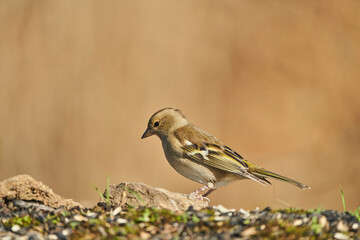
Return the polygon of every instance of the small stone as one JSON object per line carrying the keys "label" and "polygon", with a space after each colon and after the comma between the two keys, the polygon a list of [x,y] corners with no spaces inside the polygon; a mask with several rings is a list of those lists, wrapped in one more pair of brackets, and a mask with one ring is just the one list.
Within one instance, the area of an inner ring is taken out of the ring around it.
{"label": "small stone", "polygon": [[216,205],[218,206],[214,206],[214,210],[215,209],[222,213],[226,213],[229,212],[229,209],[228,209],[221,205]]}
{"label": "small stone", "polygon": [[351,228],[354,230],[358,230],[359,228],[359,224],[358,223],[354,223],[354,225],[353,223]]}
{"label": "small stone", "polygon": [[337,230],[341,232],[348,232],[349,229],[347,225],[343,223],[345,222],[341,221],[337,224]]}
{"label": "small stone", "polygon": [[143,239],[149,239],[151,236],[152,235],[146,232],[141,232],[140,234],[140,238]]}
{"label": "small stone", "polygon": [[89,220],[85,217],[81,215],[78,214],[73,217],[75,221],[81,222],[85,222]]}
{"label": "small stone", "polygon": [[105,237],[107,236],[107,234],[104,228],[105,227],[99,226],[98,225],[98,229],[102,236]]}
{"label": "small stone", "polygon": [[47,238],[49,240],[56,240],[59,238],[54,234],[49,234]]}
{"label": "small stone", "polygon": [[239,211],[241,214],[245,216],[246,219],[249,215],[250,217],[250,213],[247,211],[241,208]]}
{"label": "small stone", "polygon": [[69,229],[65,229],[62,231],[62,235],[66,237],[70,234],[70,230]]}
{"label": "small stone", "polygon": [[116,220],[118,224],[125,224],[129,221],[127,219],[121,218],[117,218],[117,220]]}
{"label": "small stone", "polygon": [[294,221],[293,224],[295,226],[299,226],[303,224],[303,220],[302,219],[298,219]]}
{"label": "small stone", "polygon": [[118,214],[122,211],[122,209],[119,205],[119,207],[115,208],[111,213],[112,216],[116,216]]}
{"label": "small stone", "polygon": [[93,212],[90,212],[86,213],[86,216],[89,218],[96,218],[98,215],[98,213]]}
{"label": "small stone", "polygon": [[257,234],[256,233],[256,229],[255,227],[251,227],[246,229],[242,232],[242,236],[247,237],[253,235]]}
{"label": "small stone", "polygon": [[326,217],[324,216],[323,216],[319,219],[319,223],[322,229],[323,228],[324,228],[328,226],[328,222]]}
{"label": "small stone", "polygon": [[215,216],[214,219],[214,221],[223,221],[229,219],[227,217],[221,216]]}
{"label": "small stone", "polygon": [[342,233],[338,232],[334,234],[334,238],[337,239],[342,240],[346,240],[350,238],[346,235]]}
{"label": "small stone", "polygon": [[19,232],[21,228],[20,226],[16,224],[17,225],[13,225],[11,228],[11,231],[15,233]]}

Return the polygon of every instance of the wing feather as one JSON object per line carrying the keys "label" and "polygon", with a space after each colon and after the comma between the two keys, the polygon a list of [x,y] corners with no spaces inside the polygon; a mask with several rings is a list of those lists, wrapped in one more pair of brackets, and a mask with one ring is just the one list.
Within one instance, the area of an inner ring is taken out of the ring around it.
{"label": "wing feather", "polygon": [[191,124],[187,125],[174,131],[174,135],[180,142],[184,151],[184,156],[193,161],[203,164],[228,172],[236,174],[243,177],[251,179],[264,185],[266,180],[261,177],[256,176],[248,171],[249,167],[249,164],[242,156],[223,144],[220,140],[203,130]]}
{"label": "wing feather", "polygon": [[248,167],[247,163],[242,159],[238,159],[237,154],[233,152],[228,146],[226,151],[225,148],[217,145],[204,143],[206,150],[201,150],[196,144],[183,146],[183,150],[185,151],[186,157],[194,161],[216,168],[225,171],[229,172],[248,178],[265,185],[264,180],[258,177],[247,171]]}

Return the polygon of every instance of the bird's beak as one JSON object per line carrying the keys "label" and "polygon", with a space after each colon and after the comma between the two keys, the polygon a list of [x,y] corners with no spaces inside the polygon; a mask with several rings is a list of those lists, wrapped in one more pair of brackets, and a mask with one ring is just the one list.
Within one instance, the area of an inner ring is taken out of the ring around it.
{"label": "bird's beak", "polygon": [[154,134],[152,130],[148,128],[147,128],[143,135],[142,135],[141,139],[148,137]]}

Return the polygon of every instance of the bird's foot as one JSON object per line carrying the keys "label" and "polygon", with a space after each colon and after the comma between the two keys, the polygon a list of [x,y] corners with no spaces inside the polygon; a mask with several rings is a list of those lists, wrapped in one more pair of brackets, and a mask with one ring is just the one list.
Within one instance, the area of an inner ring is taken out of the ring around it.
{"label": "bird's foot", "polygon": [[194,191],[194,192],[187,194],[190,199],[202,200],[203,196],[201,194],[200,195],[198,191]]}
{"label": "bird's foot", "polygon": [[[198,200],[205,201],[209,204],[210,204],[210,199],[206,197],[215,190],[215,188],[211,188],[214,186],[209,184],[202,187],[203,188],[198,189],[193,192],[188,194],[189,198]],[[209,189],[204,195],[201,195],[200,193],[206,190]]]}
{"label": "bird's foot", "polygon": [[201,201],[206,201],[209,205],[210,203],[210,199],[202,195],[195,191],[196,192],[194,192],[187,194],[190,199],[200,200]]}

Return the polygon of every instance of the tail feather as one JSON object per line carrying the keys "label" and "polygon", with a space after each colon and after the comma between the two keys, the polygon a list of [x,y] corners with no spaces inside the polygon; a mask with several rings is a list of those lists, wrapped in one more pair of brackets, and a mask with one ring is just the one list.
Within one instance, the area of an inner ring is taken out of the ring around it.
{"label": "tail feather", "polygon": [[270,178],[286,182],[298,187],[302,189],[310,189],[310,187],[299,182],[281,175],[275,173],[261,168],[255,168],[257,169],[252,169],[251,173],[256,176],[260,178]]}

